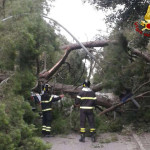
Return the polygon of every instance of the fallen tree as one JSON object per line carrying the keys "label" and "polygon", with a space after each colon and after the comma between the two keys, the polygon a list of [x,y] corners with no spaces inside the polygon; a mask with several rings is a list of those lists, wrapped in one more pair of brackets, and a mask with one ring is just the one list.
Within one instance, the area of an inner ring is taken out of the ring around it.
{"label": "fallen tree", "polygon": [[[37,86],[38,88],[39,86],[40,81],[43,81],[44,83],[48,82],[51,77],[55,74],[65,61],[67,58],[70,52],[73,50],[81,49],[83,47],[80,45],[84,44],[83,45],[88,48],[97,47],[104,47],[109,45],[110,44],[115,44],[119,43],[116,41],[102,40],[104,41],[99,40],[98,41],[84,42],[86,43],[78,44],[72,44],[61,47],[62,50],[65,50],[65,52],[61,59],[50,69],[47,72],[46,70],[39,74],[38,83],[34,89],[32,90],[36,90]],[[54,89],[54,91],[59,92],[63,91],[61,92],[67,93],[71,95],[74,95],[78,93],[81,89],[81,87],[74,87],[70,85],[65,85],[57,84]],[[125,103],[120,103],[114,106],[112,106],[112,104],[108,99],[108,102],[105,98],[105,101],[102,101],[103,98],[101,97],[100,99],[98,96],[98,99],[99,105],[103,106],[109,109],[105,110],[105,112],[101,112],[103,113],[111,111],[121,106]],[[137,56],[143,59],[148,62],[150,62],[150,57],[148,53],[144,51],[144,52],[137,49],[130,48],[132,53]],[[95,91],[98,91],[94,89],[98,89],[99,92],[102,88],[102,86],[96,85],[91,88]],[[5,83],[2,81],[7,81],[8,78],[9,80],[9,76],[7,77],[1,76],[0,78],[1,78],[0,82],[3,83]],[[15,16],[10,16],[2,20],[3,22],[14,17]],[[22,15],[27,15],[30,13],[25,13]],[[130,101],[131,100],[127,100],[126,102]],[[47,18],[49,17],[44,17]],[[54,22],[56,22],[55,20]],[[59,24],[58,22],[57,24]]]}
{"label": "fallen tree", "polygon": [[[105,111],[100,112],[99,115],[102,115],[108,113],[108,112],[116,110],[119,106],[120,107],[125,104],[131,101],[133,99],[129,98],[124,102],[121,102],[113,106],[109,107],[110,108],[103,110]],[[140,94],[134,98],[137,100],[143,100],[140,98],[143,98],[141,97],[149,93],[150,93],[150,91],[146,91],[148,92],[145,92],[141,94]]]}
{"label": "fallen tree", "polygon": [[[51,78],[57,71],[60,68],[67,58],[70,52],[74,50],[81,49],[82,47],[78,44],[71,44],[63,46],[60,49],[65,51],[64,55],[62,57],[52,68],[47,71],[43,72],[39,74],[39,80],[45,80],[45,82]],[[81,43],[86,47],[89,48],[100,47],[104,47],[109,45],[110,44],[117,44],[117,41],[113,40],[112,41],[106,40],[96,40],[98,41],[93,41]],[[143,52],[137,49],[130,48],[133,54],[137,56],[142,58],[143,59],[148,62],[150,62],[150,57],[148,53],[147,52]]]}
{"label": "fallen tree", "polygon": [[[67,58],[70,52],[74,50],[81,49],[82,47],[78,44],[71,44],[63,46],[60,48],[65,51],[64,55],[62,57],[52,68],[47,71],[43,72],[39,75],[39,81],[46,82],[48,82],[51,77],[55,74],[65,61]],[[57,82],[53,88],[54,92],[59,93],[64,92],[62,93],[66,93],[72,96],[73,98],[80,90],[81,92],[81,87],[75,87],[71,85],[66,85],[58,83]],[[103,114],[104,114],[110,111],[112,111],[119,107],[123,105],[125,103],[121,103],[112,106],[112,100],[110,100],[100,96],[97,97],[98,101],[98,105],[100,105],[109,109],[107,109],[100,113]],[[86,47],[88,48],[99,47],[104,47],[109,45],[110,44],[117,44],[117,41],[113,40],[114,41],[104,40],[100,40],[96,41],[93,41],[81,43]],[[133,54],[144,59],[146,61],[150,62],[150,58],[148,54],[145,52],[141,52],[141,51],[137,49],[133,49],[129,48],[131,49]],[[102,85],[100,84],[98,85],[93,85],[92,89],[96,92],[102,90]],[[129,101],[131,100],[127,100],[126,103]],[[52,84],[53,86],[53,83]]]}
{"label": "fallen tree", "polygon": [[[70,45],[66,45],[60,48],[60,49],[65,50],[65,52],[61,59],[50,69],[49,70],[44,72],[45,73],[40,73],[39,78],[39,80],[43,80],[43,78],[46,80],[50,79],[57,71],[60,68],[67,58],[70,52],[73,50],[81,49],[82,47],[78,44],[68,44]],[[86,47],[89,48],[98,47],[102,47],[107,46],[112,43],[114,44],[117,42],[115,41],[107,41],[109,40],[104,41],[98,40],[100,41],[93,41],[81,43]]]}
{"label": "fallen tree", "polygon": [[[62,57],[52,68],[47,71],[43,72],[39,74],[38,83],[34,89],[33,87],[33,91],[37,91],[37,88],[41,87],[39,85],[39,84],[41,81],[45,83],[49,81],[51,78],[58,70],[66,60],[71,51],[83,48],[78,44],[70,44],[68,45],[62,46],[61,49],[65,51],[64,55]],[[53,88],[54,92],[59,93],[63,92],[64,93],[71,95],[73,98],[80,90],[81,92],[81,87],[77,87],[70,85],[66,85],[58,83],[57,82]],[[100,115],[104,114],[110,111],[112,111],[119,107],[123,105],[125,103],[120,103],[116,105],[112,106],[112,100],[105,98],[101,96],[97,96],[98,101],[98,105],[102,106],[109,109],[107,109],[100,113]],[[93,41],[82,43],[85,47],[89,48],[98,47],[104,47],[109,45],[110,44],[117,44],[117,41],[113,40],[114,41],[104,40],[100,40],[96,41]],[[148,53],[144,52],[139,51],[141,50],[136,49],[132,49],[132,53],[137,56],[143,58],[145,61],[150,62],[150,58]],[[102,90],[102,84],[98,84],[92,86],[93,91],[97,92]],[[2,78],[1,82],[2,81],[7,78],[2,75],[1,78]],[[130,101],[130,99],[125,102],[126,103]],[[53,85],[55,83],[49,83]]]}
{"label": "fallen tree", "polygon": [[[53,93],[58,94],[60,94],[61,93],[70,95],[74,100],[76,96],[81,90],[82,88],[82,86],[77,87],[72,85],[67,85],[59,83],[53,83],[49,82],[50,86],[51,85]],[[111,107],[114,100],[112,100],[103,96],[99,95],[97,95],[97,105],[103,106],[103,107],[107,108]],[[92,85],[91,88],[94,92],[97,92],[101,90],[102,89],[102,85],[100,84],[95,84],[97,85]]]}

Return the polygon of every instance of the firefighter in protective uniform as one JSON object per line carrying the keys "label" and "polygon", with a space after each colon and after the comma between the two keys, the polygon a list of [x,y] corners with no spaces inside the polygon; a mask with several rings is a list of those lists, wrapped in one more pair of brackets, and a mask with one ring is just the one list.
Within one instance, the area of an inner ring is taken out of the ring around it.
{"label": "firefighter in protective uniform", "polygon": [[86,117],[88,120],[90,128],[91,138],[92,142],[95,142],[96,141],[96,137],[95,136],[96,132],[94,122],[94,117],[93,110],[96,104],[96,100],[97,100],[95,93],[90,89],[90,81],[86,81],[83,83],[83,87],[82,90],[77,96],[75,100],[75,106],[81,105],[80,106],[80,128],[81,138],[78,140],[81,142],[85,142],[85,129]]}
{"label": "firefighter in protective uniform", "polygon": [[42,115],[43,115],[42,120],[42,134],[45,136],[49,137],[51,135],[50,132],[51,134],[51,130],[52,114],[52,103],[59,100],[65,96],[63,95],[58,96],[54,95],[50,95],[49,92],[49,86],[47,83],[44,88],[44,94],[42,94],[41,99]]}

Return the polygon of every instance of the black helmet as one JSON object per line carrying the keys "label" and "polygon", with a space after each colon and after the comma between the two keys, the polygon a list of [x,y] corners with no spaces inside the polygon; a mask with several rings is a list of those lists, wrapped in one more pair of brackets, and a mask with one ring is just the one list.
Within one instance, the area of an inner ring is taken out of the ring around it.
{"label": "black helmet", "polygon": [[44,91],[48,92],[50,87],[49,84],[45,84],[44,87]]}
{"label": "black helmet", "polygon": [[90,81],[86,80],[83,82],[83,87],[90,87],[90,83],[91,85]]}

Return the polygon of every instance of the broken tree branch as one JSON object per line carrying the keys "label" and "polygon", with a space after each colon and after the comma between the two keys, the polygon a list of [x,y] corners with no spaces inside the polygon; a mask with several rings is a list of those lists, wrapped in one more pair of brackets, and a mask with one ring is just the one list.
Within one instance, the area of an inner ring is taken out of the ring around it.
{"label": "broken tree branch", "polygon": [[144,59],[145,61],[150,62],[150,57],[148,53],[141,51],[137,49],[132,49],[132,53]]}
{"label": "broken tree branch", "polygon": [[9,79],[13,76],[15,75],[13,74],[11,75],[0,82],[0,87],[1,87],[5,84],[6,84]]}
{"label": "broken tree branch", "polygon": [[[80,45],[76,44],[72,44],[65,46],[61,47],[62,50],[65,50],[65,53],[62,57],[50,70],[39,75],[39,81],[40,79],[43,80],[43,78],[47,80],[51,78],[57,71],[65,61],[67,58],[69,54],[72,50],[76,50],[82,48]],[[84,46],[89,48],[92,47],[102,47],[106,46],[111,43],[115,43],[115,41],[89,41],[91,42],[86,42],[82,43]]]}
{"label": "broken tree branch", "polygon": [[150,83],[150,80],[146,82],[141,85],[135,90],[134,89],[133,94],[135,93],[145,85],[149,83]]}
{"label": "broken tree branch", "polygon": [[[117,44],[117,41],[113,40],[109,41],[111,40],[98,40],[94,41],[85,42],[81,43],[86,47],[88,48],[99,47],[104,47],[109,45],[110,44]],[[75,50],[83,48],[78,44],[70,44],[68,45],[62,46],[61,49],[68,49],[69,48],[71,50]]]}
{"label": "broken tree branch", "polygon": [[[71,44],[61,47],[62,50],[65,50],[65,53],[61,59],[48,71],[44,73],[39,75],[39,79],[44,78],[47,80],[51,78],[61,66],[64,63],[68,56],[71,51],[74,50],[81,49],[82,47],[81,45],[77,44]],[[112,41],[106,40],[96,40],[98,41],[93,41],[81,43],[86,47],[88,48],[97,47],[101,47],[108,46],[110,44],[117,44],[117,41],[113,40]],[[150,62],[150,58],[148,54],[146,52],[142,52],[136,49],[132,49],[132,53],[140,57],[149,62]]]}
{"label": "broken tree branch", "polygon": [[48,71],[44,72],[44,73],[39,75],[39,79],[45,78],[47,80],[52,77],[61,66],[65,61],[67,58],[70,52],[70,50],[68,49],[66,49],[65,53],[61,59]]}
{"label": "broken tree branch", "polygon": [[[131,101],[133,99],[130,98],[125,101],[126,102],[119,103],[115,105],[110,107],[111,108],[106,109],[102,112],[99,113],[99,115],[102,115],[106,113],[114,110],[119,107],[120,107],[125,104]],[[136,96],[135,99],[137,99],[141,97],[146,94],[150,93],[150,91],[148,91],[143,93],[142,93]]]}

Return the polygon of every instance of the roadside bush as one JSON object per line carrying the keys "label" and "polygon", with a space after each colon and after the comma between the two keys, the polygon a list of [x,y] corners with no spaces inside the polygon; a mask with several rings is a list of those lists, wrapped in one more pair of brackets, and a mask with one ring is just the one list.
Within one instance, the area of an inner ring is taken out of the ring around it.
{"label": "roadside bush", "polygon": [[65,100],[53,103],[53,113],[52,111],[53,115],[52,127],[52,131],[56,134],[65,134],[70,133],[72,129],[71,124],[71,115],[73,111],[72,112],[71,107],[73,103],[72,99],[71,99],[68,97],[66,97]]}
{"label": "roadside bush", "polygon": [[24,97],[18,94],[14,93],[14,87],[13,87],[15,80],[10,80],[8,84],[1,90],[0,90],[2,97],[0,103],[0,150],[47,150],[49,146],[42,141],[41,139],[36,137],[37,136],[36,131],[37,130],[34,124],[33,123],[37,116],[32,110],[32,108],[28,102],[29,101],[25,101]]}

